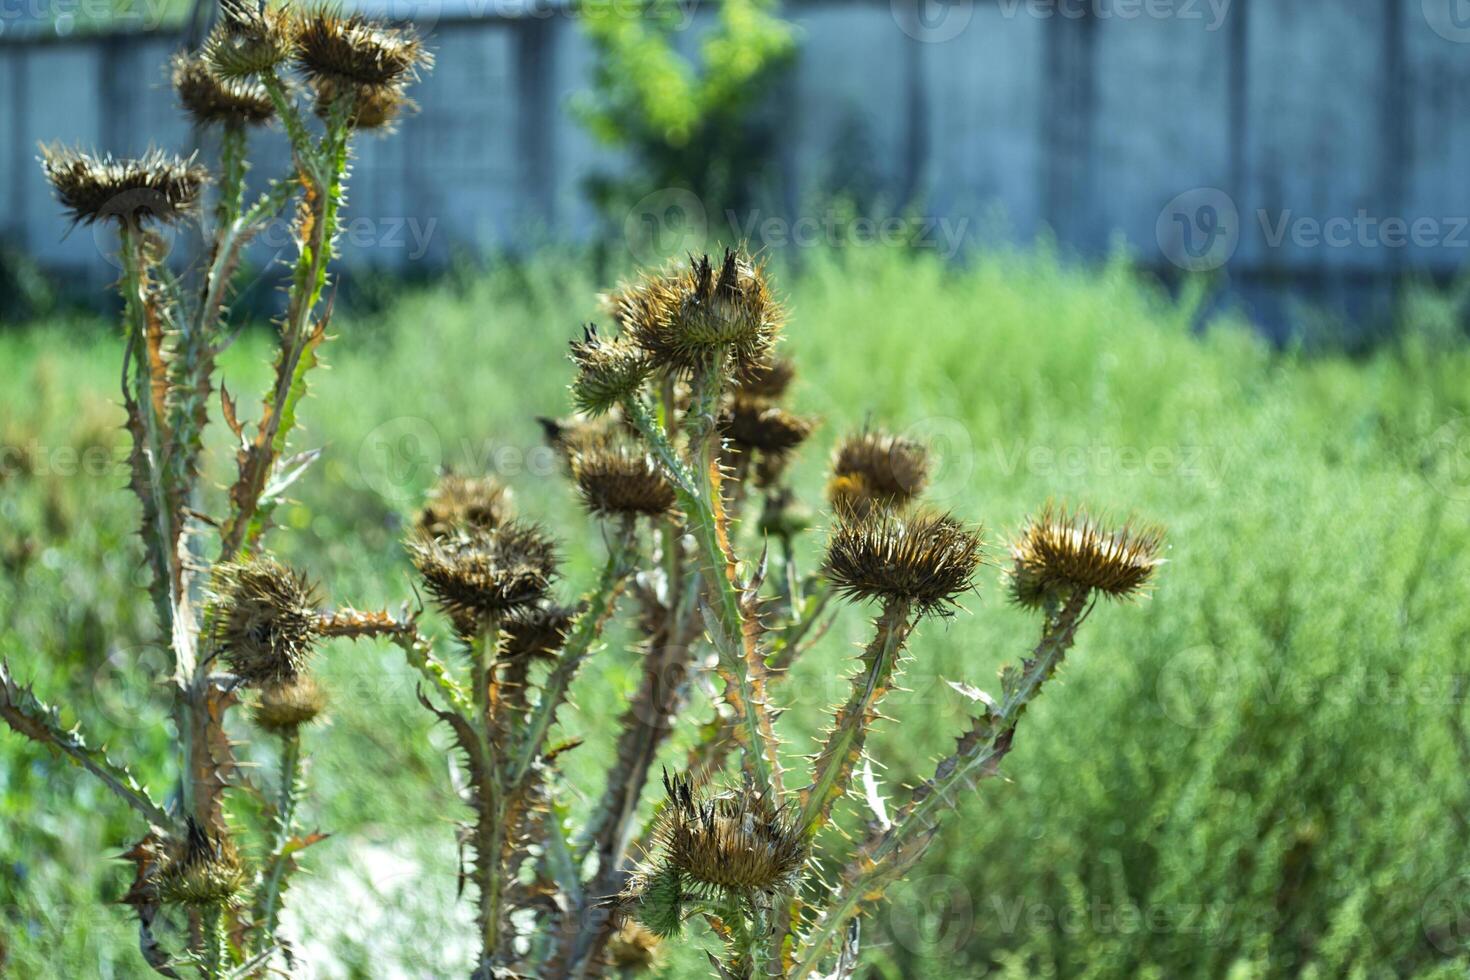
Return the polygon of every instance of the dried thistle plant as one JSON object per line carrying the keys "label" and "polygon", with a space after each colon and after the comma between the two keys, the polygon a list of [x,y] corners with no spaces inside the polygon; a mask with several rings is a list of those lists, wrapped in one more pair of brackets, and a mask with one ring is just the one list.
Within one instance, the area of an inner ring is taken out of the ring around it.
{"label": "dried thistle plant", "polygon": [[[1147,527],[1110,530],[1084,512],[1048,507],[1015,538],[1006,575],[1014,602],[1041,615],[1041,639],[1020,667],[1005,670],[996,699],[958,683],[975,707],[952,752],[891,814],[866,756],[868,739],[922,621],[949,615],[974,587],[985,552],[979,527],[922,502],[931,467],[923,444],[870,427],[843,439],[833,454],[827,490],[831,513],[825,561],[808,574],[798,568],[793,540],[814,522],[786,480],[787,464],[817,427],[785,404],[796,367],[774,351],[787,317],[757,260],[731,251],[644,275],[604,298],[618,331],[607,335],[590,326],[571,344],[573,417],[539,420],[587,514],[601,525],[608,555],[601,576],[574,606],[552,595],[554,547],[539,529],[532,547],[495,484],[448,475],[430,497],[408,546],[411,559],[459,637],[460,654],[441,658],[422,637],[404,649],[435,680],[422,700],[452,730],[466,774],[466,841],[477,894],[480,953],[473,977],[594,977],[645,970],[700,921],[724,949],[711,963],[720,978],[852,976],[860,956],[856,920],[919,860],[941,817],[975,781],[995,774],[1025,709],[1060,663],[1096,598],[1139,595],[1156,572],[1163,535]],[[619,721],[614,759],[602,787],[567,787],[556,763],[577,744],[552,737],[571,684],[623,603],[643,678]],[[782,676],[826,634],[837,600],[875,606],[873,635],[816,751],[799,771],[774,736]],[[639,819],[657,764],[699,684],[717,690],[716,714],[688,724],[691,750],[676,774],[663,774],[663,798],[650,822]],[[864,800],[866,831],[855,840],[827,829],[839,804]],[[595,801],[582,820],[564,802],[571,791]]]}
{"label": "dried thistle plant", "polygon": [[[125,902],[138,914],[140,953],[158,975],[218,978],[280,975],[292,967],[291,945],[278,931],[282,898],[301,851],[323,838],[299,828],[296,808],[305,790],[301,730],[323,710],[327,697],[309,670],[323,638],[381,636],[410,645],[412,626],[387,614],[324,610],[318,589],[264,552],[274,510],[318,452],[289,452],[299,407],[324,342],[330,305],[324,298],[343,205],[353,131],[395,112],[428,56],[415,35],[358,17],[227,0],[200,53],[180,53],[170,65],[182,111],[219,141],[216,168],[156,150],[136,159],[119,159],[56,146],[42,148],[41,167],[74,222],[109,225],[117,232],[125,340],[123,401],[133,445],[129,462],[160,633],[172,654],[172,668],[163,679],[173,697],[178,779],[161,804],[126,769],[74,729],[0,663],[0,716],[13,730],[68,756],[101,780],[143,820],[144,834],[125,856],[135,870]],[[281,212],[291,216],[296,246],[272,379],[255,422],[248,423],[216,374],[217,359],[238,331],[228,308],[246,243]],[[234,476],[222,501],[208,498],[202,481],[204,434],[213,399],[235,445]],[[281,125],[292,144],[292,169],[253,188],[247,178],[250,131],[264,125]],[[198,219],[205,244],[197,268],[185,273],[164,260],[160,227]],[[244,725],[276,748],[273,787],[250,776],[229,733]],[[300,95],[313,94],[320,125],[310,125]],[[248,715],[232,721],[241,702],[251,706]],[[313,87],[291,77],[293,64]]]}

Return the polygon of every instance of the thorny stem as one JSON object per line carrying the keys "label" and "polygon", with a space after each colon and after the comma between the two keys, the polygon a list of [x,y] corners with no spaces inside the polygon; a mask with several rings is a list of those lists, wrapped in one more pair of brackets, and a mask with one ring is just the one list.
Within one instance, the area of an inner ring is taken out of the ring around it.
{"label": "thorny stem", "polygon": [[475,772],[477,816],[475,834],[477,884],[480,890],[479,921],[483,965],[491,963],[499,945],[500,899],[502,885],[501,864],[506,806],[501,777],[503,761],[497,750],[495,698],[492,688],[495,656],[498,648],[500,629],[499,620],[491,619],[485,622],[471,645],[472,699],[476,732],[481,741],[483,765]]}
{"label": "thorny stem", "polygon": [[226,941],[222,910],[218,905],[209,907],[203,914],[204,974],[208,980],[219,980],[225,976],[225,966],[228,962],[228,953],[225,945]]}
{"label": "thorny stem", "polygon": [[799,980],[815,972],[830,945],[844,933],[848,922],[861,910],[861,904],[917,861],[928,844],[941,809],[953,806],[953,792],[979,779],[995,775],[1002,759],[1009,752],[1020,717],[1061,663],[1089,606],[1087,589],[1077,590],[1058,610],[1048,615],[1041,640],[1019,670],[1004,672],[1002,700],[979,717],[961,739],[960,751],[941,761],[933,778],[916,789],[910,802],[897,813],[890,829],[872,834],[842,875],[832,901],[803,940],[800,956],[787,976]]}
{"label": "thorny stem", "polygon": [[802,792],[801,821],[809,833],[815,833],[827,822],[833,802],[845,792],[875,715],[877,702],[887,693],[904,643],[912,627],[910,603],[903,599],[887,600],[875,624],[875,636],[861,657],[866,670],[854,676],[850,698],[837,711],[830,735],[813,764],[813,783]]}
{"label": "thorny stem", "polygon": [[221,131],[219,195],[216,207],[216,223],[221,231],[232,226],[240,214],[245,190],[245,180],[248,164],[246,160],[247,138],[244,126],[238,122],[227,122]]}
{"label": "thorny stem", "polygon": [[295,820],[298,801],[305,791],[304,775],[302,771],[299,728],[292,728],[281,735],[280,782],[276,807],[272,822],[272,841],[262,893],[258,901],[262,930],[259,943],[260,949],[269,949],[274,943],[279,921],[279,900],[291,862],[290,848],[296,827]]}
{"label": "thorny stem", "polygon": [[748,631],[735,574],[735,566],[716,506],[720,506],[715,457],[708,448],[716,436],[712,400],[707,393],[715,384],[706,381],[698,386],[699,395],[690,409],[691,420],[697,412],[704,412],[709,418],[691,422],[690,442],[696,461],[692,469],[681,460],[663,430],[656,425],[646,404],[637,396],[625,400],[627,416],[647,442],[653,454],[666,471],[700,549],[702,570],[710,598],[709,623],[726,685],[726,698],[741,717],[742,758],[757,790],[769,794],[779,777],[774,736],[752,672],[765,670],[757,658],[748,657],[747,642],[754,642]]}

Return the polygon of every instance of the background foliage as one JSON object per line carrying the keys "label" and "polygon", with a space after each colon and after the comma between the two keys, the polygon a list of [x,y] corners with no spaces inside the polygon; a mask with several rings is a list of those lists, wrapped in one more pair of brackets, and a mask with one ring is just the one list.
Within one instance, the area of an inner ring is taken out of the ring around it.
{"label": "background foliage", "polygon": [[[961,807],[917,874],[865,928],[872,977],[906,976],[1463,976],[1470,963],[1470,804],[1463,686],[1470,670],[1470,482],[1463,468],[1470,431],[1470,355],[1459,336],[1459,299],[1417,291],[1405,302],[1400,340],[1363,357],[1272,350],[1227,317],[1198,330],[1199,297],[1174,301],[1141,284],[1123,259],[1093,271],[1062,267],[1050,255],[989,254],[962,268],[892,249],[804,254],[801,275],[780,275],[795,311],[786,344],[805,367],[794,402],[827,420],[797,474],[816,500],[827,446],[869,417],[933,440],[944,456],[933,497],[1000,534],[1050,496],[1148,516],[1168,524],[1172,545],[1157,594],[1138,610],[1099,609],[1060,678],[1025,719],[1006,773]],[[278,540],[335,595],[388,603],[411,595],[401,525],[439,464],[497,471],[517,489],[523,511],[562,526],[586,527],[531,418],[565,409],[565,344],[605,283],[579,255],[551,255],[403,295],[372,316],[338,311],[326,371],[305,408],[305,442],[327,450],[280,518],[299,532]],[[93,732],[148,750],[164,765],[163,693],[138,686],[134,665],[162,659],[142,593],[133,501],[122,489],[117,340],[91,320],[57,320],[0,340],[0,652],[50,700],[75,705]],[[301,949],[313,977],[449,976],[466,973],[469,903],[456,903],[447,744],[413,702],[413,683],[397,650],[336,645],[322,659],[331,720],[306,734],[316,788],[306,822],[335,834],[307,855],[288,930],[309,918],[316,938]],[[142,977],[121,895],[125,870],[98,875],[99,860],[137,836],[129,815],[91,782],[10,733],[0,736],[0,960],[13,976]],[[948,678],[990,687],[999,664],[1018,656],[1030,626],[988,577],[968,613],[923,631],[872,747],[891,786],[920,778],[962,716]],[[615,636],[579,678],[570,735],[611,720],[638,679],[634,655]],[[805,660],[780,695],[826,705],[842,696],[840,642]],[[247,334],[223,368],[231,391],[259,388],[266,337]],[[610,746],[591,740],[568,757],[570,781],[589,794]],[[567,542],[571,579],[585,583],[601,546],[590,536]],[[693,949],[670,957],[667,976],[704,975]],[[785,724],[790,752],[811,751],[811,733]],[[856,642],[865,626],[854,610],[836,628]]]}

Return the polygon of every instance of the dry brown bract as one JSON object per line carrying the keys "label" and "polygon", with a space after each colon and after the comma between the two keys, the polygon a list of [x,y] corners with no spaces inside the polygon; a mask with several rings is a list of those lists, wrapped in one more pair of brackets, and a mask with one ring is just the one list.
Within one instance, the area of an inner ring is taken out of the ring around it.
{"label": "dry brown bract", "polygon": [[101,220],[114,220],[130,228],[140,228],[145,221],[171,223],[196,209],[204,186],[208,179],[208,171],[191,158],[185,159],[156,150],[136,159],[118,159],[111,156],[100,157],[55,145],[42,147],[42,163],[45,175],[74,221],[88,225]]}
{"label": "dry brown bract", "polygon": [[1163,541],[1163,530],[1153,526],[1137,527],[1128,524],[1111,532],[1082,510],[1070,512],[1049,506],[1031,520],[1011,547],[1013,562],[1010,572],[1011,599],[1024,607],[1037,608],[1064,597],[1065,592],[1076,589],[1095,590],[1115,599],[1126,599],[1142,593],[1162,559],[1158,557]]}
{"label": "dry brown bract", "polygon": [[578,371],[571,390],[577,411],[593,417],[601,416],[615,408],[625,399],[636,394],[646,378],[651,367],[649,359],[642,351],[623,339],[607,340],[598,334],[595,326],[589,324],[584,329],[583,340],[572,342],[570,356]]}
{"label": "dry brown bract", "polygon": [[972,579],[982,560],[982,544],[979,532],[968,529],[951,516],[943,514],[919,514],[908,518],[876,512],[863,517],[843,520],[831,536],[825,566],[826,575],[840,594],[853,601],[876,599],[906,601],[925,613],[941,612],[972,587]]}
{"label": "dry brown bract", "polygon": [[267,557],[223,564],[216,569],[210,591],[212,636],[230,669],[247,685],[256,686],[293,680],[304,670],[318,640],[319,598],[316,588],[298,573]]}
{"label": "dry brown bract", "polygon": [[542,600],[557,571],[558,562],[553,541],[534,525],[513,521],[493,529],[465,528],[443,537],[421,536],[409,544],[411,558],[442,610],[448,614],[463,637],[469,638],[479,632],[482,622],[494,620]]}
{"label": "dry brown bract", "polygon": [[229,125],[263,124],[274,115],[275,107],[264,86],[252,79],[222,79],[214,74],[203,58],[181,52],[172,60],[172,81],[181,105],[197,124],[205,126],[218,123]]}
{"label": "dry brown bract", "polygon": [[553,657],[563,646],[577,614],[578,610],[574,607],[548,603],[519,610],[503,624],[503,641],[501,653],[506,660]]}

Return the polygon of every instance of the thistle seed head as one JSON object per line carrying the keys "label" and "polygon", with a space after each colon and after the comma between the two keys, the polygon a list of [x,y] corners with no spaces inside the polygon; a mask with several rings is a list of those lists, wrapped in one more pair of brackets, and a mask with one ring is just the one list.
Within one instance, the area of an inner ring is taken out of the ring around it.
{"label": "thistle seed head", "polygon": [[272,72],[295,53],[298,24],[292,15],[283,8],[260,7],[254,0],[221,0],[219,20],[202,47],[202,57],[218,78],[225,80],[247,80]]}
{"label": "thistle seed head", "polygon": [[275,107],[265,87],[253,79],[230,78],[224,79],[216,76],[202,57],[180,51],[172,61],[172,82],[182,106],[198,125],[205,126],[214,124],[253,125],[263,124],[274,116]]}
{"label": "thistle seed head", "polygon": [[616,409],[604,416],[593,418],[578,414],[564,419],[541,417],[536,419],[542,430],[546,444],[557,452],[570,468],[571,459],[578,453],[601,444],[615,435],[621,423],[620,412]]}
{"label": "thistle seed head", "polygon": [[114,220],[120,225],[138,230],[145,222],[172,223],[197,209],[202,191],[208,180],[208,172],[191,158],[184,159],[155,150],[138,159],[116,159],[111,156],[99,157],[54,145],[42,147],[41,161],[45,175],[74,222],[90,225],[100,220]]}
{"label": "thistle seed head", "polygon": [[210,590],[212,636],[229,668],[246,684],[255,687],[294,680],[305,668],[319,637],[318,591],[305,577],[270,558],[259,557],[224,564],[216,568]]}
{"label": "thistle seed head", "polygon": [[417,104],[405,95],[405,84],[344,86],[341,82],[323,78],[314,81],[312,85],[315,96],[314,106],[316,114],[323,119],[329,118],[337,101],[345,96],[351,96],[353,100],[347,119],[352,128],[361,131],[391,132],[400,116],[417,110]]}
{"label": "thistle seed head", "polygon": [[462,636],[470,637],[478,633],[484,621],[500,619],[517,610],[536,604],[543,598],[557,573],[558,561],[554,542],[536,525],[512,520],[495,528],[463,528],[440,538],[422,534],[409,543],[410,556],[440,608],[449,616]]}
{"label": "thistle seed head", "polygon": [[420,532],[436,537],[447,535],[461,528],[494,528],[511,519],[513,511],[510,489],[491,477],[469,477],[447,472],[442,474],[430,492],[423,508],[417,516],[415,526]]}
{"label": "thistle seed head", "polygon": [[258,701],[253,709],[252,716],[257,726],[267,731],[279,733],[288,733],[315,719],[326,706],[326,694],[309,675],[302,674],[291,680],[268,683],[261,689]]}
{"label": "thistle seed head", "polygon": [[1162,560],[1159,555],[1164,540],[1161,527],[1126,525],[1111,531],[1081,509],[1070,511],[1048,505],[1039,515],[1031,519],[1011,546],[1012,564],[1009,570],[1011,599],[1025,608],[1041,608],[1064,597],[1066,592],[1076,589],[1094,590],[1116,599],[1127,599],[1142,594]]}
{"label": "thistle seed head", "polygon": [[806,440],[816,426],[815,420],[794,414],[764,399],[738,393],[731,401],[721,420],[722,433],[736,449],[775,454],[790,452]]}
{"label": "thistle seed head", "polygon": [[399,86],[415,78],[418,70],[431,64],[432,58],[415,32],[372,21],[359,14],[344,14],[339,8],[319,7],[301,15],[298,30],[296,61],[299,68],[312,82],[327,81],[343,86],[367,86],[375,88]]}
{"label": "thistle seed head", "polygon": [[665,771],[664,782],[669,801],[659,815],[655,836],[656,849],[666,865],[677,870],[684,882],[697,890],[741,894],[768,893],[795,889],[810,854],[810,842],[793,807],[775,807],[766,796],[745,787],[707,796],[686,776],[670,776]]}
{"label": "thistle seed head", "polygon": [[688,271],[646,275],[636,286],[623,288],[616,295],[619,324],[633,343],[647,353],[658,368],[682,375],[696,374],[728,356],[736,378],[747,378],[767,368],[786,313],[771,294],[762,269],[748,255],[727,249],[723,261],[716,265],[707,255],[693,260]]}
{"label": "thistle seed head", "polygon": [[571,358],[579,371],[571,387],[574,404],[579,412],[595,417],[605,414],[638,391],[651,369],[649,358],[635,346],[621,339],[609,341],[599,336],[594,325],[589,324],[584,330],[584,339],[571,344]]}
{"label": "thistle seed head", "polygon": [[762,399],[775,400],[784,396],[796,375],[796,364],[788,358],[773,355],[766,363],[755,366],[740,379],[736,387],[736,394]]}
{"label": "thistle seed head", "polygon": [[863,516],[872,511],[902,508],[922,493],[929,478],[929,462],[926,448],[916,441],[879,430],[865,429],[841,443],[834,456],[831,478],[828,485],[828,496],[835,511],[844,516]]}
{"label": "thistle seed head", "polygon": [[942,613],[972,586],[972,579],[983,559],[981,535],[947,514],[925,513],[904,517],[876,510],[864,516],[843,519],[830,538],[824,570],[838,592],[851,601],[900,600],[913,604],[920,613]]}
{"label": "thistle seed head", "polygon": [[503,625],[501,655],[508,660],[529,658],[546,659],[554,657],[562,648],[578,612],[578,608],[550,603],[544,603],[516,611]]}
{"label": "thistle seed head", "polygon": [[213,836],[189,816],[186,839],[171,844],[156,874],[155,884],[160,900],[165,903],[206,908],[236,905],[247,877],[234,844],[226,837]]}
{"label": "thistle seed head", "polygon": [[652,969],[659,961],[660,936],[654,931],[635,919],[625,918],[608,943],[607,952],[610,965],[620,971],[639,972]]}
{"label": "thistle seed head", "polygon": [[621,439],[610,439],[578,451],[571,459],[572,475],[583,503],[591,514],[601,517],[626,516],[659,516],[673,509],[676,499],[674,489],[657,463],[641,448]]}

